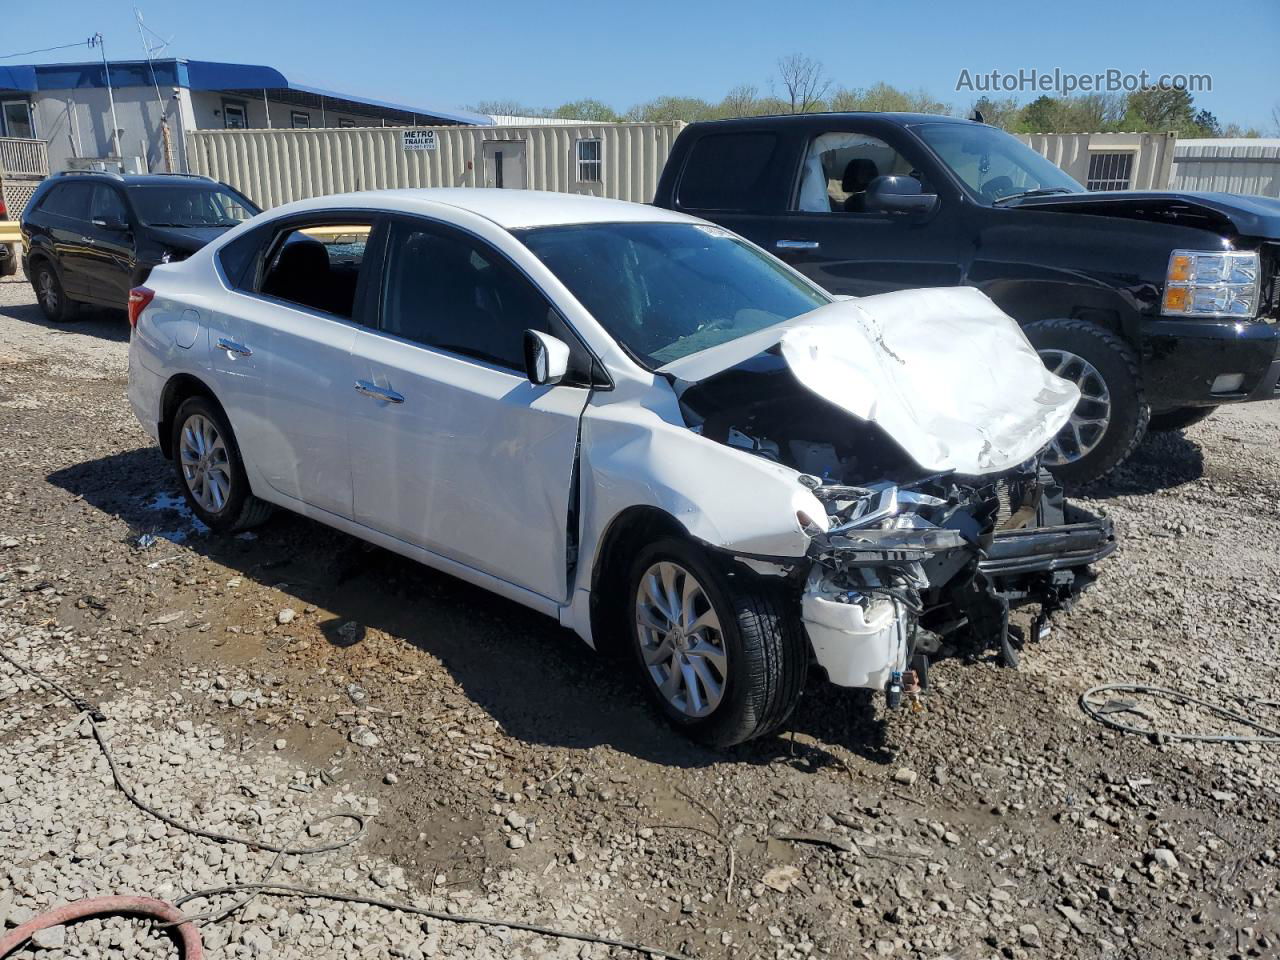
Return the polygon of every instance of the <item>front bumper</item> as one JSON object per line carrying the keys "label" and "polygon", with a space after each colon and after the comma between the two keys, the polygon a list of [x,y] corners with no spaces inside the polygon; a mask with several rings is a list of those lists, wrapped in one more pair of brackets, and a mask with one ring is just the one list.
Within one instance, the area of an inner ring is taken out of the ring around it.
{"label": "front bumper", "polygon": [[[1227,403],[1275,398],[1280,372],[1280,322],[1257,321],[1179,320],[1151,320],[1142,326],[1142,359],[1144,387],[1148,401],[1156,412],[1191,406],[1212,406]],[[1242,375],[1242,382],[1237,389],[1214,391],[1214,383],[1220,376]]]}
{"label": "front bumper", "polygon": [[991,545],[979,562],[979,571],[989,577],[996,578],[1049,572],[1087,566],[1108,557],[1116,548],[1114,525],[1110,518],[1093,516],[1080,508],[1070,507],[1073,523],[1048,527],[1031,527],[997,532]]}

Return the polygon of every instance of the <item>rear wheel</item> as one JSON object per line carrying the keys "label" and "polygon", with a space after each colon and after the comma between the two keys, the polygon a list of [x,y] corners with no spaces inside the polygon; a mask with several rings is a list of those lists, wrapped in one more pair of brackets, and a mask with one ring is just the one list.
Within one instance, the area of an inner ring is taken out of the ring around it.
{"label": "rear wheel", "polygon": [[1216,405],[1207,407],[1185,407],[1159,413],[1153,413],[1150,418],[1148,430],[1161,432],[1180,430],[1194,425],[1206,419],[1216,411]]}
{"label": "rear wheel", "polygon": [[35,267],[31,280],[41,310],[49,321],[57,323],[65,322],[70,319],[74,306],[67,298],[56,272],[50,264],[42,261]]}
{"label": "rear wheel", "polygon": [[1101,478],[1129,456],[1145,435],[1150,412],[1142,392],[1137,357],[1126,342],[1104,328],[1084,320],[1052,319],[1030,324],[1023,330],[1051,372],[1078,385],[1081,396],[1068,423],[1052,440],[1043,462],[1062,482],[1081,484]]}
{"label": "rear wheel", "polygon": [[176,470],[186,499],[194,514],[209,527],[218,533],[231,533],[250,528],[264,522],[273,510],[270,505],[252,495],[233,433],[220,408],[206,396],[187,398],[180,406],[173,420],[172,448]]}
{"label": "rear wheel", "polygon": [[632,565],[629,586],[631,644],[642,685],[669,719],[693,739],[722,748],[768,733],[786,721],[799,699],[808,663],[808,649],[794,610],[789,610],[781,590],[770,584],[719,571],[698,548],[682,539],[664,538],[640,550]]}

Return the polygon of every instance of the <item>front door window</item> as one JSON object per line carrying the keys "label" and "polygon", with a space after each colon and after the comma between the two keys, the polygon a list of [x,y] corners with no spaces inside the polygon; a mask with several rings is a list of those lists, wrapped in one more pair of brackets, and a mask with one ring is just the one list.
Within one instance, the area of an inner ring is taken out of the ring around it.
{"label": "front door window", "polygon": [[866,205],[867,189],[878,176],[918,176],[912,164],[890,145],[879,139],[865,134],[846,132],[829,132],[814,138],[805,161],[797,205],[799,211],[814,213],[858,213],[869,212]]}

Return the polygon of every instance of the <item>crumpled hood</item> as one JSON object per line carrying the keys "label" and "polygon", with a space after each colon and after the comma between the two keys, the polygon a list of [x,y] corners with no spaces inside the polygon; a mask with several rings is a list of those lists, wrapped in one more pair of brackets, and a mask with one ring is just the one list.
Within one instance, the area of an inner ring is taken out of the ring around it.
{"label": "crumpled hood", "polygon": [[905,291],[835,302],[798,317],[667,364],[658,371],[674,377],[677,393],[768,351],[778,350],[799,383],[857,418],[876,424],[925,470],[978,475],[1008,470],[1036,455],[1067,422],[1080,396],[1075,385],[1049,373],[1015,321],[976,288],[956,287]]}
{"label": "crumpled hood", "polygon": [[1211,192],[1152,191],[1094,191],[1018,198],[1010,203],[1010,209],[1045,210],[1196,225],[1196,219],[1190,215],[1197,212],[1216,224],[1215,229],[1233,232],[1242,236],[1280,240],[1280,199],[1260,196]]}

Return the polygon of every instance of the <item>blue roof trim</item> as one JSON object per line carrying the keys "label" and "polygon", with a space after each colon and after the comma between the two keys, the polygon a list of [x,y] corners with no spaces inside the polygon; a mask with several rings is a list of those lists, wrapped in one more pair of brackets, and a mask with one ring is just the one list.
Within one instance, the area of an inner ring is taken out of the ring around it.
{"label": "blue roof trim", "polygon": [[26,92],[34,92],[38,89],[35,69],[30,66],[0,66],[0,89],[7,90],[14,90]]}
{"label": "blue roof trim", "polygon": [[[397,112],[438,118],[469,125],[493,125],[492,117],[467,112],[401,104],[291,82],[279,71],[269,66],[195,60],[165,59],[163,60],[111,61],[109,65],[112,85],[116,87],[145,86],[179,86],[198,91],[288,89],[342,100]],[[0,66],[0,88],[27,91],[96,88],[106,87],[104,68],[101,62]]]}

